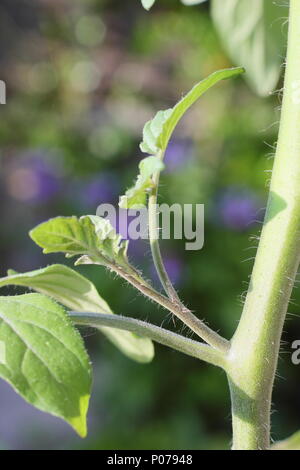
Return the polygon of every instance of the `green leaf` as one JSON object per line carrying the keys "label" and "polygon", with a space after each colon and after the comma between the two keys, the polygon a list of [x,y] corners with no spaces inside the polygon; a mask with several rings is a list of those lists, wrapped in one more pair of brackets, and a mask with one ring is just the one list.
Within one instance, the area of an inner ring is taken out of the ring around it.
{"label": "green leaf", "polygon": [[164,165],[162,161],[158,158],[154,156],[150,156],[142,160],[139,165],[140,172],[138,176],[135,184],[133,187],[126,191],[125,195],[120,198],[119,206],[124,209],[140,209],[144,207],[146,203],[146,195],[154,186],[152,179],[153,174],[158,171],[162,171],[164,169]]}
{"label": "green leaf", "polygon": [[219,81],[234,77],[243,73],[244,69],[240,67],[236,68],[226,69],[215,72],[194,86],[191,91],[178,102],[173,108],[163,111],[159,111],[152,120],[147,122],[144,127],[143,134],[143,140],[140,147],[143,152],[155,155],[166,150],[168,143],[177,124],[189,108],[208,90]]}
{"label": "green leaf", "polygon": [[70,424],[82,438],[87,434],[86,419],[91,387],[91,371],[89,359],[80,336],[73,326],[62,307],[49,298],[39,294],[28,294],[12,297],[0,297],[0,341],[1,349],[0,376],[12,385],[15,390],[26,400],[39,409],[62,418]]}
{"label": "green leaf", "polygon": [[[45,268],[22,274],[19,274],[14,271],[10,270],[10,275],[4,278],[0,279],[0,287],[8,285],[15,285],[24,286],[35,290],[40,293],[50,296],[71,310],[76,310],[80,312],[88,311],[98,313],[113,314],[109,306],[99,294],[93,283],[70,268],[63,265],[53,265]],[[130,332],[116,330],[115,328],[99,328],[106,337],[127,356],[139,362],[144,363],[149,362],[153,359],[154,353],[153,343],[148,339],[140,337]]]}
{"label": "green leaf", "polygon": [[[44,253],[51,253],[60,252],[65,253],[67,257],[72,257],[78,255],[85,255],[93,262],[107,266],[113,264],[117,264],[129,273],[132,271],[127,258],[127,253],[128,241],[121,241],[121,236],[116,233],[109,221],[97,216],[90,215],[79,218],[75,217],[58,217],[47,221],[34,228],[30,233],[31,238],[42,248]],[[77,264],[82,263],[78,259]]]}
{"label": "green leaf", "polygon": [[277,442],[275,443],[271,446],[271,450],[300,450],[300,431],[298,431],[288,438],[282,441]]}
{"label": "green leaf", "polygon": [[225,49],[234,64],[239,65],[243,65],[246,69],[247,73],[245,77],[252,89],[258,94],[262,96],[266,96],[272,92],[276,87],[281,73],[281,69],[286,43],[286,37],[283,31],[282,25],[283,23],[282,18],[286,15],[281,3],[273,0],[233,0],[212,0],[211,6],[212,10],[212,17]]}
{"label": "green leaf", "polygon": [[141,0],[141,2],[143,6],[146,10],[148,10],[152,7],[155,2],[155,0]]}
{"label": "green leaf", "polygon": [[151,156],[142,160],[139,166],[140,172],[137,178],[135,185],[126,192],[120,199],[119,206],[124,209],[140,209],[145,206],[147,195],[154,187],[153,176],[156,172],[160,172],[164,167],[161,157],[163,156],[173,132],[176,126],[185,113],[199,98],[204,93],[215,84],[221,80],[227,79],[245,72],[243,68],[234,68],[217,71],[208,77],[194,86],[191,91],[172,108],[158,112],[153,119],[146,123],[143,130],[143,140],[140,146],[142,151],[151,155]]}

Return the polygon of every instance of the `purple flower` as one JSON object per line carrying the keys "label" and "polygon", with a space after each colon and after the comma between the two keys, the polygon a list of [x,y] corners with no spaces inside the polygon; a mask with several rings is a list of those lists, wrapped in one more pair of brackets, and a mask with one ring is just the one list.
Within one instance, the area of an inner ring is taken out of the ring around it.
{"label": "purple flower", "polygon": [[109,203],[116,199],[120,189],[118,180],[116,176],[111,173],[103,172],[93,177],[93,178],[85,182],[80,192],[81,202],[86,206],[95,208],[102,203]]}
{"label": "purple flower", "polygon": [[[183,272],[184,268],[183,263],[181,259],[175,255],[170,255],[166,257],[164,257],[164,264],[167,272],[172,283],[173,284],[178,286],[182,281],[183,277]],[[157,274],[154,266],[152,266],[151,269],[151,273],[154,278],[158,279],[158,275]]]}
{"label": "purple flower", "polygon": [[6,188],[9,195],[21,201],[34,204],[41,204],[46,203],[56,196],[61,186],[61,175],[54,163],[41,152],[35,152],[26,154],[19,157],[9,167],[6,176]]}
{"label": "purple flower", "polygon": [[165,156],[166,171],[171,173],[179,169],[186,164],[188,160],[192,158],[192,144],[189,140],[185,140],[173,139],[169,144]]}
{"label": "purple flower", "polygon": [[165,258],[164,262],[166,270],[169,276],[171,281],[174,285],[178,285],[181,281],[182,280],[183,266],[181,259],[175,256],[171,256],[166,258]]}
{"label": "purple flower", "polygon": [[259,205],[257,197],[250,191],[246,189],[236,188],[231,188],[224,191],[218,202],[218,216],[223,224],[227,227],[239,231],[246,230],[251,225],[255,223],[259,217]]}

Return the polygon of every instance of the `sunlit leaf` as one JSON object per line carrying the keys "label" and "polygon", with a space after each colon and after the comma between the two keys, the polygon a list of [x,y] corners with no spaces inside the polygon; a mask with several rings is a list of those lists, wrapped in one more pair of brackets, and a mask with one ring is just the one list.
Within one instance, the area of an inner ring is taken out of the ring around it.
{"label": "sunlit leaf", "polygon": [[275,443],[271,446],[271,450],[300,450],[300,431],[298,431],[288,438],[282,441],[277,442]]}
{"label": "sunlit leaf", "polygon": [[[93,283],[70,268],[63,265],[53,265],[45,268],[26,273],[19,274],[10,270],[10,275],[4,278],[0,279],[0,287],[8,285],[15,285],[24,286],[35,290],[40,293],[50,296],[68,308],[80,312],[88,312],[113,314],[109,306],[99,294]],[[139,362],[148,362],[152,360],[154,353],[153,345],[149,339],[142,338],[132,333],[125,331],[120,331],[114,328],[99,328],[106,337],[127,356]]]}
{"label": "sunlit leaf", "polygon": [[243,73],[244,69],[240,67],[236,68],[226,69],[215,72],[194,86],[191,91],[180,100],[173,108],[158,112],[153,119],[145,124],[143,132],[143,140],[140,147],[143,152],[153,155],[157,155],[160,151],[164,152],[166,150],[168,143],[177,124],[189,108],[208,90],[219,81],[234,77]]}
{"label": "sunlit leaf", "polygon": [[180,100],[173,108],[160,111],[154,116],[154,118],[146,123],[143,130],[143,140],[140,145],[142,151],[151,155],[151,156],[141,161],[139,166],[140,172],[137,178],[135,185],[127,191],[125,195],[120,198],[120,207],[124,209],[140,209],[145,206],[147,195],[154,186],[152,177],[156,172],[160,172],[164,167],[162,161],[163,156],[173,132],[176,126],[185,113],[200,97],[204,93],[215,84],[222,80],[236,76],[244,72],[244,68],[235,68],[217,71],[194,86],[191,91]]}
{"label": "sunlit leaf", "polygon": [[140,209],[145,206],[146,202],[146,196],[149,191],[153,188],[153,183],[152,178],[153,174],[157,171],[161,171],[164,169],[164,165],[162,161],[155,156],[151,156],[142,160],[139,165],[140,172],[138,176],[135,184],[133,187],[126,191],[125,195],[120,198],[119,206],[124,209]]}
{"label": "sunlit leaf", "polygon": [[64,253],[69,257],[80,255],[86,255],[91,261],[108,266],[115,263],[121,266],[130,273],[130,266],[127,257],[127,253],[128,241],[121,241],[121,236],[117,234],[108,220],[97,216],[90,215],[79,218],[75,217],[58,217],[47,221],[34,228],[30,233],[31,238],[42,248],[44,253],[51,253],[60,252]]}
{"label": "sunlit leaf", "polygon": [[283,28],[283,17],[287,16],[283,5],[280,1],[266,0],[212,0],[211,5],[213,19],[223,45],[234,64],[245,66],[247,74],[244,76],[254,91],[260,95],[266,96],[276,88],[280,75],[286,43],[286,35]]}
{"label": "sunlit leaf", "polygon": [[28,294],[12,297],[0,297],[0,343],[1,347],[0,376],[12,385],[15,390],[25,399],[35,407],[64,419],[83,437],[86,435],[86,416],[89,400],[91,384],[91,370],[89,360],[80,335],[75,329],[62,307],[49,298],[39,294]]}

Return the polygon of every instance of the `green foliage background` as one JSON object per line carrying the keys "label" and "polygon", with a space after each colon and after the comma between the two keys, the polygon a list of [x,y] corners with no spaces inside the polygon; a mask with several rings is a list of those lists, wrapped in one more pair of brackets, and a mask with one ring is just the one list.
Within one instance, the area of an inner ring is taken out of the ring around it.
{"label": "green foliage background", "polygon": [[[0,7],[0,49],[1,77],[8,85],[8,104],[1,107],[0,144],[1,245],[0,250],[1,278],[9,267],[21,272],[43,267],[52,262],[62,262],[62,257],[54,255],[43,256],[26,234],[33,226],[49,217],[95,213],[98,203],[117,202],[118,197],[134,181],[137,164],[142,156],[138,148],[143,125],[159,109],[171,107],[195,83],[215,70],[231,65],[213,28],[206,4],[188,8],[172,0],[160,0],[150,13],[145,12],[137,0],[55,0],[15,1],[3,0]],[[279,92],[266,99],[257,98],[242,80],[225,82],[209,92],[188,115],[178,130],[169,157],[169,170],[162,176],[161,201],[186,203],[204,203],[206,208],[205,247],[200,253],[186,252],[182,242],[162,243],[169,268],[186,303],[228,338],[233,332],[240,314],[262,218],[277,131]],[[92,357],[95,377],[89,421],[90,434],[83,442],[73,434],[66,425],[31,408],[1,381],[0,420],[0,445],[4,448],[180,449],[230,448],[230,405],[225,375],[219,370],[158,346],[155,360],[149,365],[137,364],[123,357],[104,337],[85,329],[83,334]],[[274,439],[282,438],[299,428],[298,368],[291,363],[291,342],[300,336],[298,317],[291,317],[286,325],[283,349],[274,400]],[[100,268],[90,267],[77,268],[94,281],[114,312],[149,320],[183,332],[182,326],[124,284]],[[146,244],[137,242],[131,249],[131,257],[147,276],[155,278],[151,266],[150,251]],[[299,295],[296,289],[290,311],[299,312]],[[24,292],[20,289],[4,288],[2,294]]]}

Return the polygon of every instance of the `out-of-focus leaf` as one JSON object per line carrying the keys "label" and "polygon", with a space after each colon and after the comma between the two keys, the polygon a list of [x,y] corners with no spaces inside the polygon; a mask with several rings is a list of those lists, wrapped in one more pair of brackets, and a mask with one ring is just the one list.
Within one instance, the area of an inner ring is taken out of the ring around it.
{"label": "out-of-focus leaf", "polygon": [[68,422],[80,436],[84,437],[87,431],[86,418],[90,394],[91,382],[91,371],[89,359],[80,336],[72,324],[62,307],[49,298],[39,294],[28,294],[12,297],[0,297],[0,342],[1,346],[0,376],[12,385],[19,394],[30,403],[39,409],[57,416]]}
{"label": "out-of-focus leaf", "polygon": [[271,446],[271,450],[300,450],[300,431],[298,431],[288,438],[282,441],[277,442],[275,443]]}
{"label": "out-of-focus leaf", "polygon": [[155,2],[155,0],[141,0],[141,2],[143,6],[146,10],[148,10],[152,7]]}
{"label": "out-of-focus leaf", "polygon": [[[204,2],[207,0],[181,0],[182,3],[187,6],[199,4]],[[143,6],[146,10],[148,10],[152,7],[156,0],[141,0],[141,2]]]}
{"label": "out-of-focus leaf", "polygon": [[285,15],[285,11],[279,1],[268,0],[223,0],[212,0],[211,4],[212,16],[223,45],[234,64],[245,66],[247,74],[244,76],[252,88],[256,93],[262,96],[266,96],[275,89],[280,76],[286,42],[286,38],[282,28],[282,19]]}
{"label": "out-of-focus leaf", "polygon": [[182,3],[187,6],[191,6],[196,5],[202,3],[203,3],[208,0],[181,0]]}
{"label": "out-of-focus leaf", "polygon": [[[63,265],[53,265],[45,268],[26,273],[19,274],[15,272],[7,277],[0,279],[0,287],[8,285],[15,285],[24,286],[33,289],[42,294],[48,295],[67,307],[67,308],[81,312],[87,311],[91,312],[100,313],[113,314],[109,306],[99,294],[93,283],[70,268]],[[127,356],[139,362],[149,362],[153,359],[154,353],[153,343],[148,338],[142,338],[132,333],[126,331],[122,331],[114,328],[100,327],[101,332],[117,347]]]}
{"label": "out-of-focus leaf", "polygon": [[215,72],[194,86],[191,91],[180,100],[173,108],[163,111],[159,111],[152,120],[147,122],[144,127],[143,134],[143,140],[140,147],[143,152],[155,155],[160,151],[164,152],[166,150],[168,143],[177,124],[189,108],[208,90],[214,85],[220,81],[234,77],[244,72],[243,68],[239,67],[237,68],[233,68],[221,70]]}
{"label": "out-of-focus leaf", "polygon": [[162,161],[155,156],[150,156],[142,160],[139,165],[140,172],[138,176],[135,184],[133,187],[126,191],[125,195],[120,198],[119,206],[124,209],[140,209],[144,207],[146,203],[146,196],[149,191],[153,188],[153,184],[152,177],[155,172],[164,170],[164,165]]}

